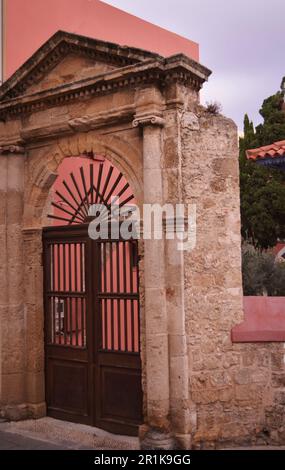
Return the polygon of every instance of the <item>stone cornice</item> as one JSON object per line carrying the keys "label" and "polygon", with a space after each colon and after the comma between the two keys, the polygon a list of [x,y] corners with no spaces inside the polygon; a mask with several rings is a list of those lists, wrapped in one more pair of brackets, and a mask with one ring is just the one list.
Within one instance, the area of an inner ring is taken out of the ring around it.
{"label": "stone cornice", "polygon": [[86,79],[29,95],[25,95],[0,102],[0,119],[5,120],[9,117],[11,118],[45,109],[49,107],[61,106],[68,103],[89,98],[108,93],[113,93],[125,88],[138,87],[148,84],[155,84],[163,86],[170,82],[181,82],[198,91],[211,72],[199,64],[197,64],[183,55],[178,55],[166,59],[146,60],[145,62],[122,68],[91,78]]}

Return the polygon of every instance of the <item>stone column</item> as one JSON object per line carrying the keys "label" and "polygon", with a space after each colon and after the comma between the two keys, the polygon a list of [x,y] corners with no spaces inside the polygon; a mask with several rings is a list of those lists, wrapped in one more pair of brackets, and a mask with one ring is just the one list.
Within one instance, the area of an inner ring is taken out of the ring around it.
{"label": "stone column", "polygon": [[2,343],[1,348],[2,352],[1,356],[2,369],[1,374],[2,378],[1,391],[2,413],[9,418],[18,419],[26,415],[25,403],[26,399],[25,392],[25,318],[23,292],[23,255],[22,228],[24,181],[24,148],[13,146],[5,151],[6,163],[2,162],[5,168],[6,180],[6,190],[4,218],[5,222],[2,226],[2,234],[4,238],[3,255],[6,259],[3,268],[6,274],[1,290],[5,290],[5,307],[1,314]]}
{"label": "stone column", "polygon": [[[168,229],[173,232],[166,235],[165,250],[166,302],[168,322],[169,345],[170,395],[170,416],[173,433],[180,448],[189,449],[191,445],[191,428],[195,427],[196,413],[189,399],[189,370],[185,318],[184,251],[178,249],[179,240],[176,233],[178,229],[181,236],[187,227],[187,221],[176,212],[176,204],[183,203],[182,186],[182,163],[181,140],[181,117],[183,113],[186,100],[189,99],[189,93],[182,85],[169,83],[165,91],[166,103],[166,109],[164,113],[165,122],[164,131],[164,140],[165,148],[163,162],[163,179],[164,203],[171,204],[174,210],[174,218],[169,218],[165,221]],[[184,216],[187,217],[187,207],[184,207]]]}
{"label": "stone column", "polygon": [[45,384],[44,363],[44,315],[43,292],[43,277],[42,254],[42,228],[27,228],[25,227],[23,231],[24,253],[25,300],[26,322],[27,327],[26,334],[26,358],[27,362],[26,367],[26,392],[29,414],[34,418],[45,416],[46,412],[44,382]]}
{"label": "stone column", "polygon": [[[155,232],[143,234],[151,239],[144,239],[145,299],[145,323],[146,345],[146,377],[147,413],[145,430],[147,430],[142,437],[142,448],[146,449],[173,448],[173,441],[170,434],[169,411],[169,367],[168,330],[166,304],[165,275],[165,246],[164,239],[155,240]],[[133,125],[137,127],[141,125],[143,134],[143,160],[144,204],[163,204],[162,169],[162,157],[163,153],[162,138],[162,127],[164,122],[158,110],[160,97],[159,92],[154,89],[144,89],[139,96],[139,104]]]}

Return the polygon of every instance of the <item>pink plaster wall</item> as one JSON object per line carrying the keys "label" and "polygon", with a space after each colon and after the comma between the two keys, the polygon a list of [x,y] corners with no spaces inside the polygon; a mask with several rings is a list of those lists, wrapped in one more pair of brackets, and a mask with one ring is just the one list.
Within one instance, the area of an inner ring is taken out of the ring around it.
{"label": "pink plaster wall", "polygon": [[280,243],[276,243],[278,244],[274,247],[273,252],[276,256],[280,253],[279,252],[285,248],[285,243],[283,242],[278,242]]}
{"label": "pink plaster wall", "polygon": [[167,56],[182,52],[197,61],[199,60],[199,47],[197,43],[166,30],[97,0],[4,0],[5,29],[4,48],[4,78],[6,79],[20,66],[46,41],[58,30],[62,30],[104,40],[145,49]]}
{"label": "pink plaster wall", "polygon": [[235,342],[281,342],[285,341],[285,297],[275,297],[249,296],[244,298],[244,310],[245,318],[243,323],[234,327],[232,330],[232,341]]}

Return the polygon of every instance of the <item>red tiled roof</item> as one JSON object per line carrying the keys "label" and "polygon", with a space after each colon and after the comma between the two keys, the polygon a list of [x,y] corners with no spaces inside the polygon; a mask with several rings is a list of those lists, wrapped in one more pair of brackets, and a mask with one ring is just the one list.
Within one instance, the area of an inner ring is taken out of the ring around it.
{"label": "red tiled roof", "polygon": [[285,158],[285,140],[281,140],[283,141],[276,142],[270,145],[260,147],[255,149],[247,150],[246,153],[247,159],[255,160],[258,159],[270,158],[283,157]]}

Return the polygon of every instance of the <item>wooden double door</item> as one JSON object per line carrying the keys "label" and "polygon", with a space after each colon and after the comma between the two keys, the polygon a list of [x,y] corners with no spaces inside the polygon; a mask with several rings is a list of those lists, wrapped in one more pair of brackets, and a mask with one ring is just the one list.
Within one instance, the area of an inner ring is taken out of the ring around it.
{"label": "wooden double door", "polygon": [[43,232],[44,264],[45,339],[46,381],[46,398],[48,415],[60,419],[92,425],[115,433],[136,435],[138,426],[142,420],[142,405],[140,339],[138,255],[137,240],[93,240],[89,238],[87,225],[45,228]]}

